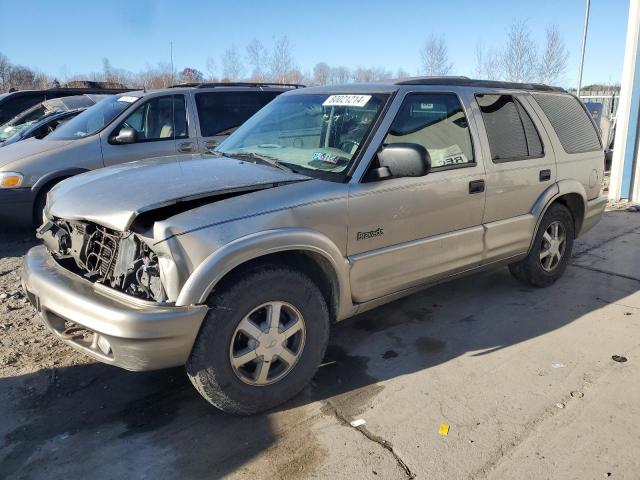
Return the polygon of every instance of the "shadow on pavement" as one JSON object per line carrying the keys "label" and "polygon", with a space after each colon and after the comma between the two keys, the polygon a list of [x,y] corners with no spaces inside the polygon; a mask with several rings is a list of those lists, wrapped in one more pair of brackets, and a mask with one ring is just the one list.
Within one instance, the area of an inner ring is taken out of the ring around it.
{"label": "shadow on pavement", "polygon": [[[182,368],[146,373],[131,373],[100,364],[79,365],[58,370],[43,370],[30,375],[0,379],[0,398],[11,392],[19,398],[16,402],[3,401],[0,405],[11,405],[10,415],[20,418],[19,424],[5,435],[0,470],[4,477],[37,478],[56,472],[52,477],[118,477],[118,473],[145,476],[168,476],[176,471],[184,478],[216,478],[241,470],[246,463],[275,445],[279,434],[274,427],[274,418],[285,414],[306,418],[305,408],[316,402],[331,399],[332,406],[346,418],[361,414],[376,395],[385,388],[382,381],[417,372],[465,355],[465,361],[472,362],[476,355],[485,355],[558,329],[605,304],[629,295],[638,289],[638,283],[613,276],[584,276],[578,268],[570,267],[562,280],[548,289],[535,289],[518,284],[505,269],[476,275],[432,288],[338,324],[334,328],[325,361],[312,382],[300,395],[274,412],[245,418],[226,415],[209,406],[192,388]],[[550,304],[548,295],[565,296],[569,301]],[[95,470],[99,465],[105,465],[105,471]],[[267,472],[277,477],[278,471]]]}

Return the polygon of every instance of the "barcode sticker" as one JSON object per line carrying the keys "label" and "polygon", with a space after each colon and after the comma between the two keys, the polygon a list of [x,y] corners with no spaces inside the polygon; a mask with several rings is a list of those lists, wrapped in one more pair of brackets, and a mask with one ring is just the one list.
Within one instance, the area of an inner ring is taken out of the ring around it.
{"label": "barcode sticker", "polygon": [[370,99],[371,99],[371,95],[331,95],[323,102],[323,106],[344,106],[361,107],[365,106]]}

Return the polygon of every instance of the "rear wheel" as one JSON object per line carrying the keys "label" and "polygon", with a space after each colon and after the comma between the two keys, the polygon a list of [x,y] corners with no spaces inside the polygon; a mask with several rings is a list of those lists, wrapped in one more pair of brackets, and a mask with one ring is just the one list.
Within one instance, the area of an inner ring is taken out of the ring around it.
{"label": "rear wheel", "polygon": [[205,399],[223,411],[238,414],[251,414],[266,410],[284,402],[299,393],[315,374],[325,352],[329,333],[329,316],[326,303],[318,287],[304,274],[287,267],[271,266],[236,276],[210,298],[210,309],[204,321],[187,364],[187,373],[194,386]]}
{"label": "rear wheel", "polygon": [[571,255],[575,233],[573,218],[570,212],[565,206],[556,203],[550,206],[540,224],[531,249],[527,257],[521,261],[509,265],[510,271],[514,277],[521,281],[537,287],[545,287],[552,284],[563,275]]}

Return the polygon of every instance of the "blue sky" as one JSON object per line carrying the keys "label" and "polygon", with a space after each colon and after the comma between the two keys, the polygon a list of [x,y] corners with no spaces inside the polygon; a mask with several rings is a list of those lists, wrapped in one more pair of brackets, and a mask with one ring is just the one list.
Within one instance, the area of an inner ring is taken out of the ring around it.
{"label": "blue sky", "polygon": [[[370,0],[365,2],[282,0],[276,2],[152,1],[147,0],[95,2],[69,0],[60,2],[1,0],[0,49],[12,62],[38,68],[56,77],[100,70],[102,57],[108,57],[114,67],[137,71],[169,59],[169,43],[173,40],[176,69],[191,66],[204,71],[207,57],[212,56],[220,68],[220,58],[227,47],[234,43],[244,52],[245,45],[255,36],[269,47],[274,36],[287,35],[292,44],[296,62],[302,71],[311,70],[319,60],[334,66],[383,66],[395,72],[400,66],[414,75],[419,67],[419,49],[430,33],[446,37],[455,74],[474,76],[476,42],[480,39],[487,48],[500,48],[509,25],[514,19],[528,21],[535,41],[542,45],[545,27],[552,22],[558,25],[570,54],[568,67],[562,84],[567,87],[575,87],[584,14],[584,0],[492,1],[485,2],[456,0],[440,1],[421,0],[387,1]],[[592,0],[589,36],[585,61],[584,84],[599,82],[619,82],[624,50],[628,4],[627,0]]]}

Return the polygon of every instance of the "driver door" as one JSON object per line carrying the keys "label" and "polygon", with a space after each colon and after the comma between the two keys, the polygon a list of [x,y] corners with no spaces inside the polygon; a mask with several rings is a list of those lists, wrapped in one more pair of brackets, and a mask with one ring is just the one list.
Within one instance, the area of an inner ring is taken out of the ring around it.
{"label": "driver door", "polygon": [[[421,92],[407,94],[383,142],[383,146],[394,143],[412,143],[424,146],[430,154],[432,168],[429,173],[421,177],[377,179],[350,185],[349,208],[348,256],[352,265],[350,275],[352,295],[355,302],[361,303],[480,265],[483,253],[484,170],[479,151],[474,151],[472,138],[477,138],[475,126],[468,121],[461,99],[454,93],[439,93]],[[378,166],[375,158],[370,169]]]}
{"label": "driver door", "polygon": [[[101,136],[103,159],[105,166],[142,159],[178,154],[178,146],[188,141],[185,99],[184,95],[176,94],[151,98],[137,107],[130,115],[115,128]],[[134,143],[119,144],[115,139],[121,129],[126,127],[131,128],[137,133]]]}

